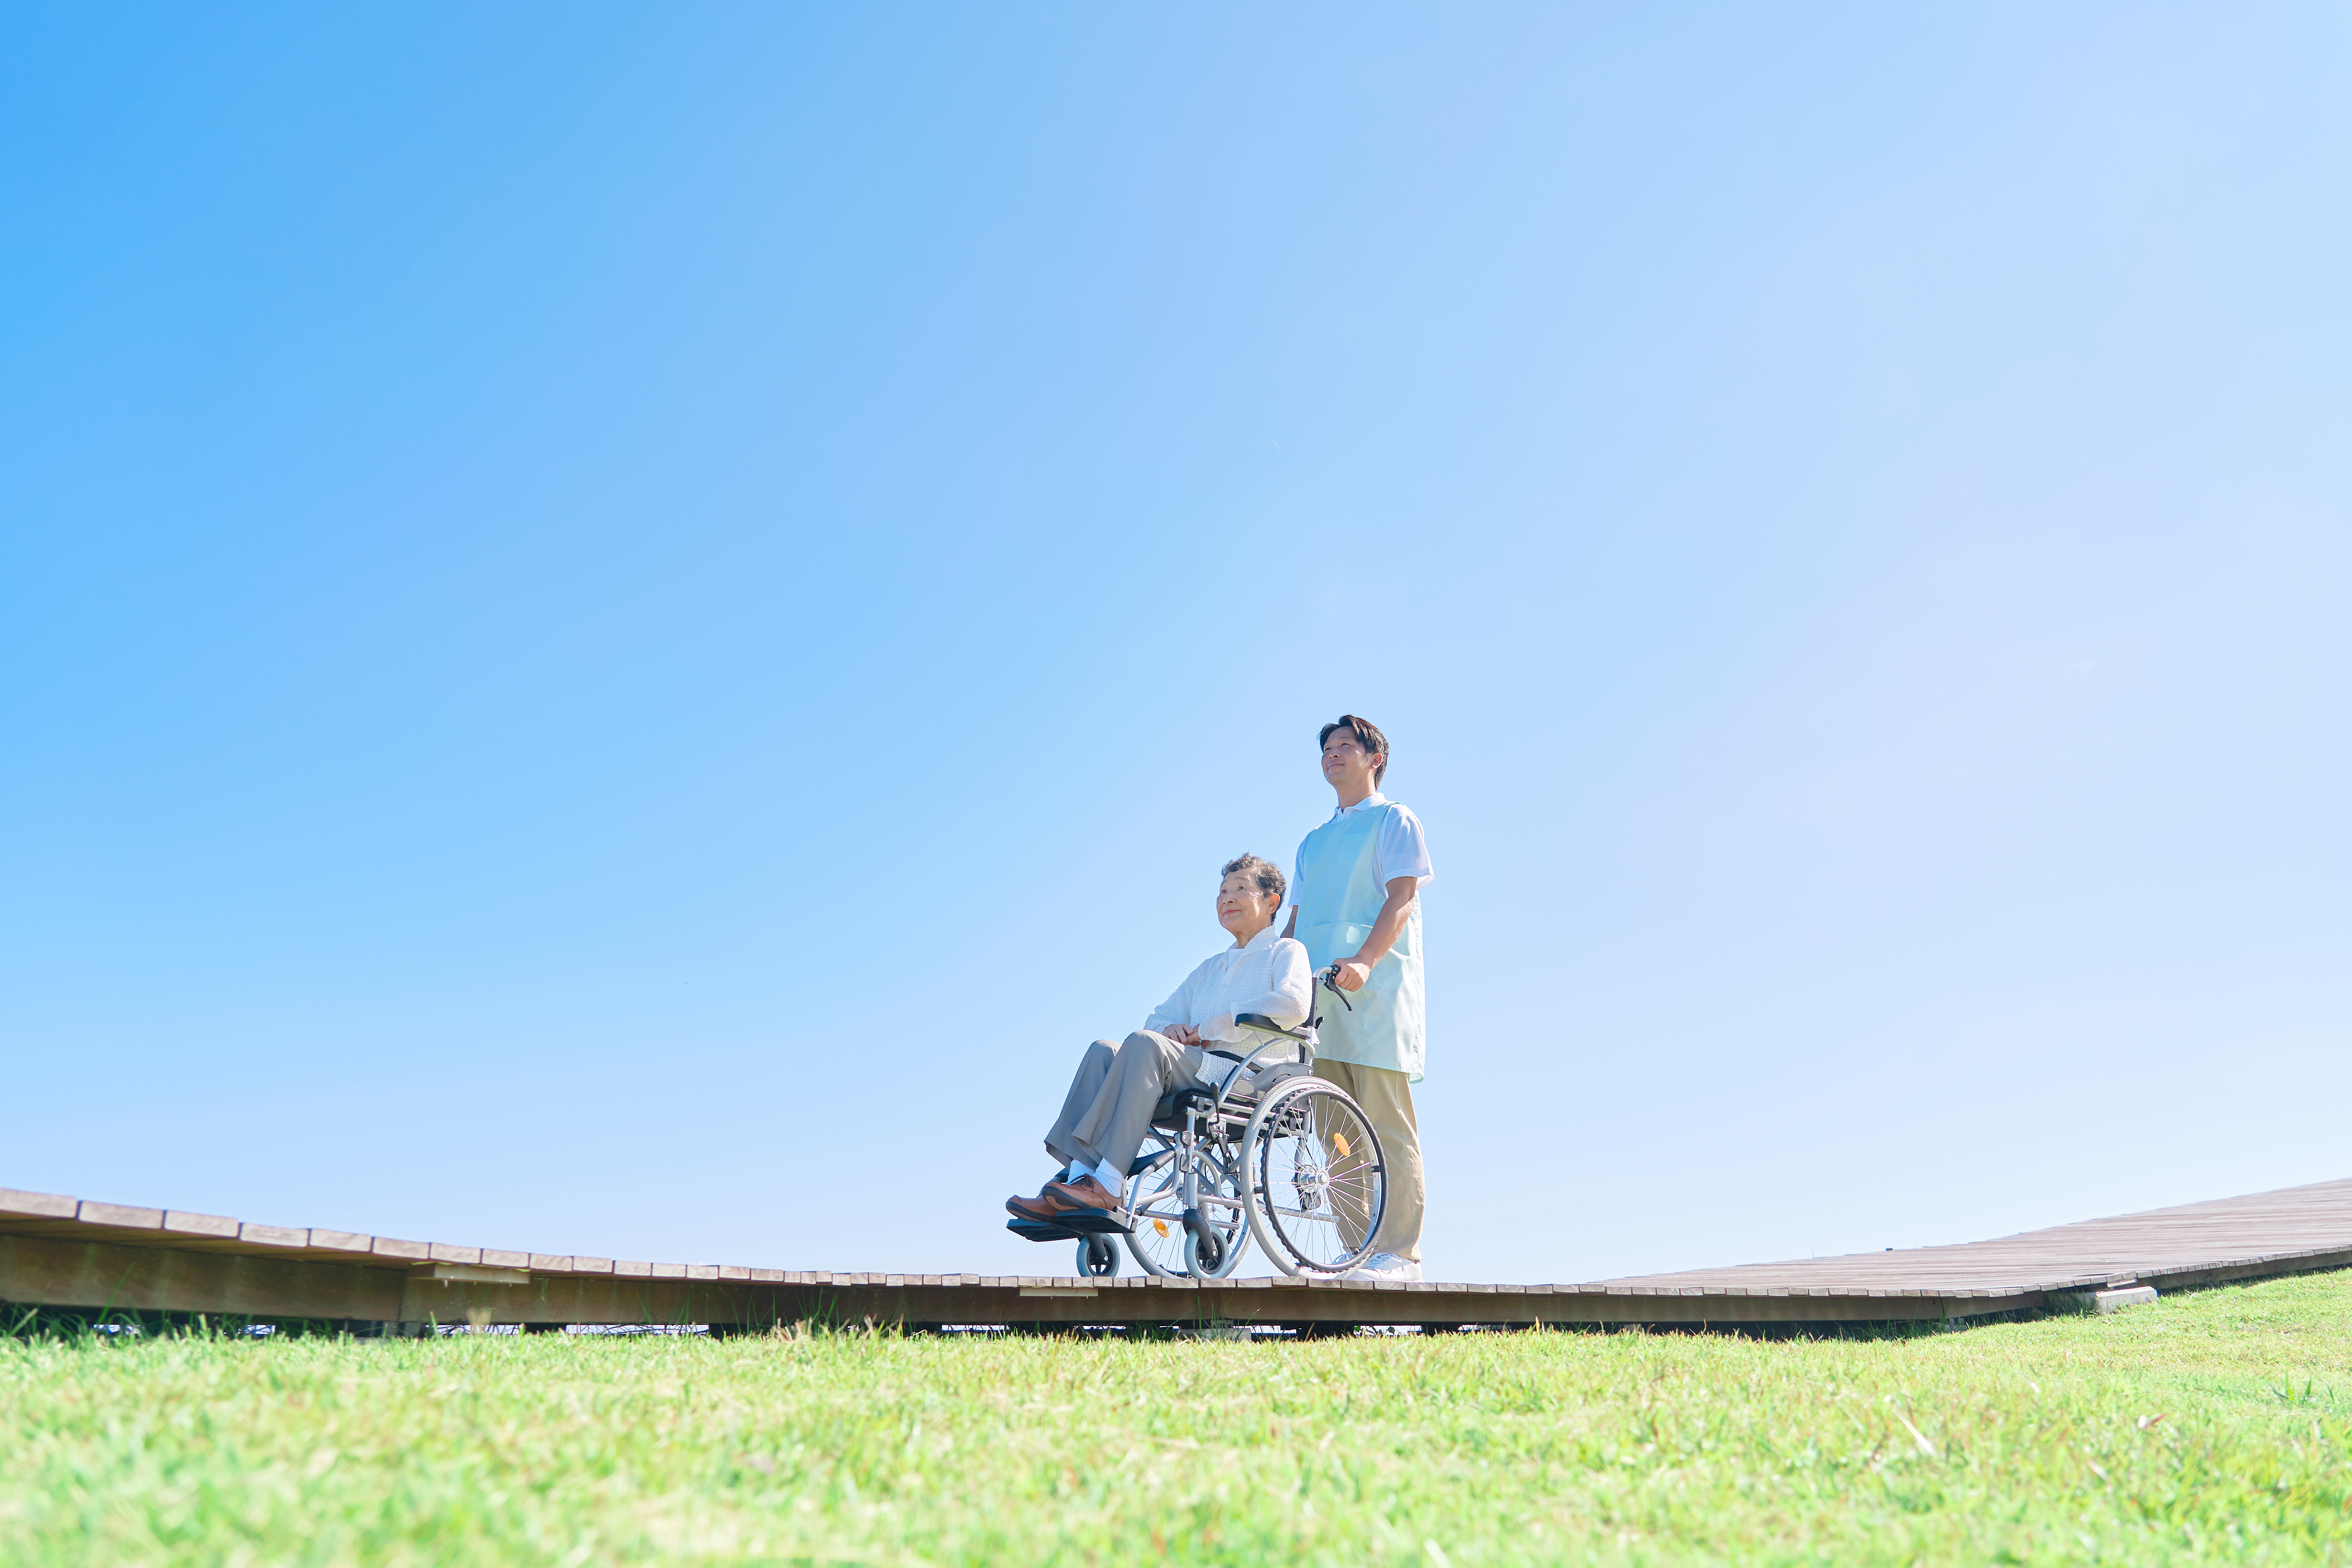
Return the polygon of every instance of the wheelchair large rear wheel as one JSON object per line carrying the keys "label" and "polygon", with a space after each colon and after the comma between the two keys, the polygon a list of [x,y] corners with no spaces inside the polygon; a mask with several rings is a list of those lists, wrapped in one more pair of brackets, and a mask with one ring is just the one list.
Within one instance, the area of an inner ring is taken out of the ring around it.
{"label": "wheelchair large rear wheel", "polygon": [[1244,1135],[1243,1152],[1250,1227],[1275,1266],[1294,1276],[1333,1277],[1360,1267],[1371,1253],[1385,1209],[1385,1167],[1380,1142],[1360,1106],[1334,1083],[1316,1078],[1295,1078],[1276,1087],[1261,1103]]}
{"label": "wheelchair large rear wheel", "polygon": [[[1145,1273],[1163,1279],[1191,1276],[1176,1144],[1155,1134],[1129,1181],[1124,1202],[1135,1219],[1127,1239],[1129,1250]],[[1238,1171],[1231,1169],[1213,1143],[1201,1149],[1202,1209],[1227,1258],[1237,1261],[1237,1252],[1246,1248],[1247,1228]]]}

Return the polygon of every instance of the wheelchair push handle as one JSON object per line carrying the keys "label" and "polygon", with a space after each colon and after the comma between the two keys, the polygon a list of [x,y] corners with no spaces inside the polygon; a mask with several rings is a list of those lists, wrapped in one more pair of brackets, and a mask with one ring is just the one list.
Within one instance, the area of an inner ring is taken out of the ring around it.
{"label": "wheelchair push handle", "polygon": [[[1346,992],[1337,985],[1337,977],[1342,966],[1340,963],[1335,962],[1319,977],[1321,984],[1342,1002],[1349,1011],[1352,1012],[1352,1002]],[[1319,1024],[1319,1016],[1314,1022]]]}

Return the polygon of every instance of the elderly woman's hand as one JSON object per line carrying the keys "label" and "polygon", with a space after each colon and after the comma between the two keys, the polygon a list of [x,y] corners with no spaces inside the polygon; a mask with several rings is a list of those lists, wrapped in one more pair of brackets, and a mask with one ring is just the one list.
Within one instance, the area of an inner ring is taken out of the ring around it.
{"label": "elderly woman's hand", "polygon": [[1180,1045],[1192,1046],[1200,1044],[1200,1037],[1197,1032],[1190,1026],[1180,1025],[1171,1025],[1162,1031],[1164,1037]]}

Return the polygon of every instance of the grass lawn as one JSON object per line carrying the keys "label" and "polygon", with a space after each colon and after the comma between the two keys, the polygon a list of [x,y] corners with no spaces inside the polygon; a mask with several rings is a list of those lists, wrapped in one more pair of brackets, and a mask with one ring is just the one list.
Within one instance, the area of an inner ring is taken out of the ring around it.
{"label": "grass lawn", "polygon": [[7,1564],[640,1563],[1823,1563],[2338,1562],[2352,1554],[2352,1273],[2182,1295],[2105,1319],[2052,1319],[1897,1340],[1763,1342],[1709,1336],[1557,1333],[1247,1343],[821,1337],[709,1339],[469,1336],[436,1341],[0,1341],[0,1562]]}

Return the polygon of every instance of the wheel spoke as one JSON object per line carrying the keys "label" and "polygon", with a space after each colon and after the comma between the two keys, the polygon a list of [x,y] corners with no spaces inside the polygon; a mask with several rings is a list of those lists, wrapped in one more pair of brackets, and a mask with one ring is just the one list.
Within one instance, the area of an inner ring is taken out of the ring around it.
{"label": "wheel spoke", "polygon": [[1297,1089],[1268,1107],[1259,1126],[1250,1194],[1256,1218],[1272,1235],[1268,1249],[1277,1247],[1296,1265],[1317,1273],[1345,1271],[1368,1255],[1384,1209],[1385,1187],[1377,1139],[1358,1109],[1336,1086],[1318,1084]]}
{"label": "wheel spoke", "polygon": [[[1187,1272],[1186,1246],[1189,1234],[1183,1223],[1183,1155],[1171,1142],[1166,1143],[1141,1173],[1130,1176],[1127,1196],[1136,1221],[1126,1240],[1129,1251],[1149,1274],[1183,1277]],[[1212,1139],[1195,1143],[1192,1157],[1198,1203],[1229,1254],[1246,1245],[1246,1214],[1234,1173],[1234,1152]]]}

